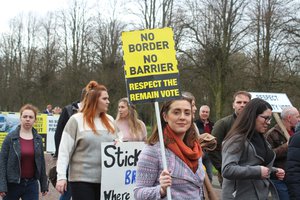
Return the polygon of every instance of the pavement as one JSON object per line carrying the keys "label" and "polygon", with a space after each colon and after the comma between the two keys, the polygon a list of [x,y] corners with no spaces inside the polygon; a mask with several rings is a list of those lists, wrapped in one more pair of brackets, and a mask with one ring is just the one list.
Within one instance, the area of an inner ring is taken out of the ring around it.
{"label": "pavement", "polygon": [[[49,191],[47,195],[43,197],[40,194],[40,200],[58,200],[60,195],[52,185],[50,182],[49,187]],[[52,154],[45,154],[46,168],[47,173],[51,167],[55,165],[56,162],[51,155]],[[212,184],[216,193],[217,197],[220,199],[221,188],[218,181],[217,176],[213,176],[213,179]],[[1,200],[2,200],[1,196],[0,199]]]}
{"label": "pavement", "polygon": [[221,199],[221,187],[219,183],[218,178],[217,176],[213,176],[212,185],[215,191],[216,195],[218,198],[219,199]]}

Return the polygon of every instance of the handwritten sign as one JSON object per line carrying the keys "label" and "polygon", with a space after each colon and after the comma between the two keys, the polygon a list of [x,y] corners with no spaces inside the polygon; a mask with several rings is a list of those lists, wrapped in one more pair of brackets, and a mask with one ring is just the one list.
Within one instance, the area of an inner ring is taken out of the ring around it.
{"label": "handwritten sign", "polygon": [[123,56],[125,63],[124,67],[126,82],[128,96],[130,101],[134,103],[152,102],[163,101],[181,96],[179,88],[179,72],[177,67],[178,63],[176,59],[176,52],[174,46],[173,32],[171,28],[164,28],[160,29],[152,29],[135,31],[125,32],[122,33],[122,46],[124,54]]}
{"label": "handwritten sign", "polygon": [[102,143],[101,147],[102,169],[101,183],[106,183],[101,185],[101,199],[108,200],[113,200],[118,199],[127,200],[134,199],[133,194],[133,190],[135,185],[136,179],[136,169],[138,158],[145,144],[144,142],[129,142],[119,143],[116,145],[106,142],[107,143]]}
{"label": "handwritten sign", "polygon": [[273,110],[273,112],[276,112],[281,113],[284,108],[292,106],[291,102],[290,101],[285,93],[273,93],[255,92],[250,92],[252,98],[260,98],[266,101],[272,106]]}

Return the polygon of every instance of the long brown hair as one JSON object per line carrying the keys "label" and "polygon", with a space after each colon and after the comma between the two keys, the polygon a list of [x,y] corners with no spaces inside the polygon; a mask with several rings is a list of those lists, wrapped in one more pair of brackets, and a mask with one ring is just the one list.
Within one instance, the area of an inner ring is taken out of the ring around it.
{"label": "long brown hair", "polygon": [[[164,112],[166,115],[170,109],[171,105],[176,101],[180,100],[184,100],[189,102],[191,106],[191,111],[192,109],[192,100],[189,98],[182,96],[179,99],[171,100],[164,102],[160,111],[160,115],[162,128],[163,131],[167,124],[168,123],[164,120],[163,116]],[[196,132],[195,127],[193,124],[193,115],[191,115],[191,125],[189,129],[187,131],[183,139],[183,142],[188,146],[191,148],[192,148],[194,144],[193,142],[198,139],[198,136]],[[155,126],[153,131],[147,141],[148,144],[153,145],[159,141],[159,137],[158,130],[157,126]]]}
{"label": "long brown hair", "polygon": [[[103,91],[107,91],[106,87],[103,85],[99,84],[95,81],[90,81],[85,88],[86,92],[83,102],[83,107],[81,111],[83,114],[84,122],[92,129],[95,134],[97,133],[95,124],[94,119],[96,115],[99,98],[101,95]],[[101,112],[99,118],[100,116],[101,121],[108,130],[109,132],[114,133],[115,131],[114,127],[111,124],[105,112]]]}
{"label": "long brown hair", "polygon": [[[251,139],[255,131],[256,122],[256,118],[261,114],[268,109],[272,110],[272,106],[267,102],[263,100],[258,98],[254,98],[247,103],[245,107],[238,117],[237,118],[232,126],[232,127],[226,136],[224,140],[223,147],[225,143],[232,142],[241,143],[240,148],[236,149],[236,151],[238,151],[242,149],[244,143],[247,139]],[[233,137],[237,135],[239,135],[238,139],[237,139]]]}
{"label": "long brown hair", "polygon": [[[134,105],[129,102],[128,98],[124,97],[126,98],[123,98],[118,101],[118,105],[122,102],[126,104],[128,108],[128,116],[127,118],[129,126],[130,132],[135,136],[139,137],[141,136],[143,132],[142,125],[138,118],[138,114]],[[119,111],[117,114],[116,121],[120,120],[120,116]]]}

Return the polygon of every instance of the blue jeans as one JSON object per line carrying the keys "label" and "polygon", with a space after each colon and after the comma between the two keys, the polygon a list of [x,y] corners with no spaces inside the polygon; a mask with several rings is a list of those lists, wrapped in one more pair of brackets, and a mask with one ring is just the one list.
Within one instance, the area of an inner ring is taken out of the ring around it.
{"label": "blue jeans", "polygon": [[278,193],[280,200],[289,200],[289,195],[287,186],[285,182],[280,180],[276,180],[272,179],[271,181],[272,181]]}
{"label": "blue jeans", "polygon": [[38,200],[39,198],[39,188],[38,181],[35,179],[21,179],[21,180],[20,184],[14,183],[8,183],[8,191],[6,195],[3,199],[4,200],[19,200],[20,198],[23,200]]}
{"label": "blue jeans", "polygon": [[59,200],[70,200],[71,198],[71,189],[70,184],[71,183],[67,182],[67,191],[66,191],[60,196]]}

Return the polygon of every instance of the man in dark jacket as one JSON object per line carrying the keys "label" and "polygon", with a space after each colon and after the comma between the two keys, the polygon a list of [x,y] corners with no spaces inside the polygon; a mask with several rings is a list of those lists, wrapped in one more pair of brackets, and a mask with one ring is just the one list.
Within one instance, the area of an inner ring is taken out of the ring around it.
{"label": "man in dark jacket", "polygon": [[300,125],[298,122],[298,125],[295,130],[295,134],[291,137],[288,144],[288,148],[286,166],[286,178],[285,178],[287,185],[288,189],[289,197],[291,200],[295,200],[300,199],[300,189],[299,191],[300,185],[300,135]]}
{"label": "man in dark jacket", "polygon": [[77,113],[79,109],[80,101],[76,101],[78,102],[74,102],[64,107],[61,114],[60,115],[57,125],[54,137],[55,142],[55,146],[56,150],[54,156],[55,157],[57,157],[58,156],[59,148],[60,143],[63,131],[66,124],[69,119],[73,114]]}
{"label": "man in dark jacket", "polygon": [[[211,134],[213,127],[214,123],[213,122],[209,120],[210,111],[210,107],[207,105],[202,105],[199,110],[199,120],[198,118],[195,122],[200,134],[207,133]],[[206,167],[206,171],[211,182],[212,182],[213,173],[212,169],[213,167],[209,157],[206,151],[203,151],[204,153],[202,161],[205,167]]]}
{"label": "man in dark jacket", "polygon": [[58,157],[59,147],[63,131],[66,124],[69,119],[73,114],[77,113],[82,106],[82,102],[85,96],[86,92],[85,88],[83,88],[82,91],[80,101],[77,101],[70,104],[64,107],[61,114],[60,115],[57,125],[54,137],[56,150],[54,156],[54,157]]}
{"label": "man in dark jacket", "polygon": [[221,151],[222,143],[225,137],[231,128],[237,116],[241,113],[245,106],[251,99],[251,94],[245,91],[237,91],[233,96],[233,104],[234,113],[221,119],[216,122],[212,131],[212,135],[216,137],[217,141],[217,146],[215,150],[211,152],[208,153],[212,163],[217,170],[218,170],[218,174],[220,185],[222,184],[222,178],[221,174],[222,160]]}

